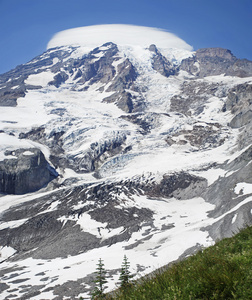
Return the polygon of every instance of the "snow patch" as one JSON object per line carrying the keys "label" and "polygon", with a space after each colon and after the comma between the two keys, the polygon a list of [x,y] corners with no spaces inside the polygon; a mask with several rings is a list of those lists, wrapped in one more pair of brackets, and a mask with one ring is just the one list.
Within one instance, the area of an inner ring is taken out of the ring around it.
{"label": "snow patch", "polygon": [[11,156],[5,156],[4,154],[6,150],[14,150],[22,148],[33,148],[33,147],[29,141],[25,140],[21,140],[16,137],[12,135],[9,135],[4,133],[0,133],[0,161],[10,158],[16,158],[15,155],[14,151]]}
{"label": "snow patch", "polygon": [[235,223],[235,222],[237,218],[237,214],[236,213],[232,219],[232,224]]}
{"label": "snow patch", "polygon": [[6,246],[4,248],[3,246],[0,250],[0,262],[2,262],[8,258],[9,257],[13,255],[16,251],[16,250],[10,247]]}
{"label": "snow patch", "polygon": [[50,71],[46,71],[48,72],[42,72],[38,74],[33,74],[29,75],[29,77],[25,80],[25,84],[30,85],[35,85],[44,87],[47,86],[48,83],[54,79],[52,78],[56,75]]}
{"label": "snow patch", "polygon": [[24,157],[25,156],[29,156],[34,155],[34,153],[30,151],[26,150],[28,151],[23,152]]}
{"label": "snow patch", "polygon": [[9,221],[0,223],[0,230],[6,229],[8,228],[12,228],[10,229],[18,227],[25,223],[28,219],[21,219],[19,220]]}
{"label": "snow patch", "polygon": [[234,187],[234,192],[237,194],[243,194],[241,195],[250,194],[252,193],[252,185],[251,183],[247,183],[243,182],[244,183],[240,183],[236,184],[235,189]]}

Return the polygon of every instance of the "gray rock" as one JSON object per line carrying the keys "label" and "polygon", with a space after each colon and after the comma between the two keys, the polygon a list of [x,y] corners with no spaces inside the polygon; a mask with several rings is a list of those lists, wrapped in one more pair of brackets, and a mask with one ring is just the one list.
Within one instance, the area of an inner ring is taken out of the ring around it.
{"label": "gray rock", "polygon": [[[105,84],[109,82],[114,77],[115,73],[115,69],[113,65],[112,66],[113,61],[119,59],[114,57],[117,53],[118,49],[116,45],[112,43],[107,43],[99,47],[98,47],[93,50],[87,55],[80,59],[74,59],[71,63],[67,62],[65,69],[71,73],[75,73],[74,80],[77,80],[77,84],[81,85],[88,82],[91,85],[97,82],[100,82]],[[100,55],[99,59],[96,59],[96,55]],[[102,50],[100,49],[102,46]],[[104,47],[106,48],[104,51]]]}
{"label": "gray rock", "polygon": [[17,99],[25,96],[25,89],[21,87],[18,88],[13,90],[13,89],[6,87],[0,90],[0,106],[11,106],[13,107],[17,105]]}
{"label": "gray rock", "polygon": [[[32,60],[26,64],[20,65],[10,71],[0,75],[0,106],[17,106],[17,98],[24,97],[27,92],[27,90],[41,88],[38,86],[25,85],[25,81],[29,75],[38,74],[46,70],[51,68],[52,72],[59,72],[62,65],[62,61],[72,53],[76,48],[74,47],[69,47],[70,51],[62,50],[60,46],[59,48],[51,49],[40,55],[36,57]],[[58,58],[60,62],[53,66],[53,59]]]}
{"label": "gray rock", "polygon": [[244,126],[251,122],[252,118],[252,110],[247,110],[249,111],[241,112],[238,114],[231,120],[230,125],[233,128],[239,128]]}
{"label": "gray rock", "polygon": [[114,103],[121,109],[125,112],[127,113],[131,113],[133,110],[133,106],[132,97],[131,93],[127,92],[124,90],[121,91],[123,92],[117,92],[108,97],[107,96],[104,100],[103,98],[103,102],[108,103]]}
{"label": "gray rock", "polygon": [[69,77],[65,72],[61,72],[59,73],[54,76],[54,80],[49,82],[48,84],[51,85],[53,85],[58,88],[61,84],[65,82]]}
{"label": "gray rock", "polygon": [[0,291],[1,293],[5,290],[9,288],[9,287],[6,283],[2,283],[1,281],[0,286]]}
{"label": "gray rock", "polygon": [[252,62],[247,60],[239,60],[232,54],[230,50],[225,49],[221,48],[204,48],[196,51],[195,55],[182,61],[180,69],[186,71],[191,74],[201,77],[217,75],[226,74],[224,75],[230,76],[247,77],[252,75]]}
{"label": "gray rock", "polygon": [[176,69],[160,52],[154,44],[152,44],[151,46],[150,44],[149,50],[154,53],[154,54],[152,58],[152,65],[153,69],[160,73],[162,75],[168,77],[176,74]]}
{"label": "gray rock", "polygon": [[225,111],[230,110],[232,114],[240,113],[242,111],[247,111],[250,107],[252,103],[252,85],[250,84],[244,83],[246,84],[241,84],[236,86],[229,91],[227,96],[227,100],[223,109],[223,111]]}
{"label": "gray rock", "polygon": [[172,135],[172,137],[169,135],[167,138],[167,143],[171,145],[176,143],[173,138],[182,136],[181,137],[177,143],[178,144],[187,144],[187,143],[194,147],[196,147],[199,149],[205,149],[214,148],[218,147],[223,144],[227,136],[227,133],[223,132],[224,130],[222,132],[222,127],[218,123],[214,123],[212,124],[206,124],[205,126],[201,125],[193,125],[193,129],[191,130],[183,130],[179,131]]}
{"label": "gray rock", "polygon": [[234,116],[230,123],[231,128],[239,128],[250,123],[251,122],[252,110],[252,86],[249,84],[240,84],[231,89],[228,94],[227,100],[223,108],[223,111],[231,111],[231,112]]}
{"label": "gray rock", "polygon": [[194,115],[198,115],[204,111],[204,107],[208,99],[214,96],[221,97],[225,97],[227,92],[221,83],[208,83],[199,81],[199,80],[192,79],[190,80],[185,80],[181,87],[181,91],[179,94],[175,95],[171,98],[170,110],[184,114],[188,116]]}
{"label": "gray rock", "polygon": [[170,198],[174,197],[181,200],[190,199],[194,197],[199,197],[205,190],[207,186],[207,180],[204,178],[198,177],[185,172],[179,172],[181,173],[168,174],[163,176],[163,178],[160,183],[155,183],[152,185],[144,187],[143,188],[149,196],[154,197],[163,197]]}
{"label": "gray rock", "polygon": [[134,67],[128,58],[127,59],[117,66],[117,74],[114,79],[113,79],[111,84],[107,89],[106,91],[114,91],[121,92],[126,89],[129,89],[132,85],[134,81],[135,81],[137,77],[137,73]]}
{"label": "gray rock", "polygon": [[16,157],[6,159],[0,162],[0,192],[4,193],[13,194],[22,194],[26,193],[33,192],[43,187],[50,182],[53,178],[57,177],[57,172],[49,165],[44,156],[42,152],[38,149],[30,148],[32,149],[20,149],[13,151],[5,152],[6,155],[12,155]]}

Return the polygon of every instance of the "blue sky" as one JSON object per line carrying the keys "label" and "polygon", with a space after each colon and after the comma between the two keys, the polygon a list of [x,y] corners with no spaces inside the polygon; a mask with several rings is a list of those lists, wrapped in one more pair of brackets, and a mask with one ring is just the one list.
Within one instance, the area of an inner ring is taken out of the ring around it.
{"label": "blue sky", "polygon": [[161,28],[169,31],[177,35],[189,44],[193,46],[195,50],[206,47],[221,47],[230,49],[238,58],[246,58],[252,60],[252,0],[246,0],[131,0],[16,0],[0,0],[0,73],[6,72],[19,64],[25,63],[46,50],[47,44],[53,35],[59,31],[76,27],[100,24],[131,24]]}

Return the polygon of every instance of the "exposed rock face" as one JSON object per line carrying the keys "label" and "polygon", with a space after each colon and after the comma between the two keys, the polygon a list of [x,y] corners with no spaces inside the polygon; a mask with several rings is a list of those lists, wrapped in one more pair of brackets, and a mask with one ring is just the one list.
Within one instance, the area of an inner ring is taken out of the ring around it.
{"label": "exposed rock face", "polygon": [[117,66],[117,74],[113,80],[107,91],[115,91],[113,90],[120,92],[124,91],[126,89],[130,88],[137,76],[136,70],[135,69],[129,59],[127,59]]}
{"label": "exposed rock face", "polygon": [[[76,48],[72,47],[70,52],[59,49],[53,49],[50,51],[36,57],[27,64],[17,66],[16,68],[6,73],[0,75],[0,106],[16,106],[18,97],[24,97],[28,89],[37,89],[42,87],[40,86],[33,86],[25,83],[25,81],[29,75],[38,74],[45,71],[45,67],[49,69],[52,68],[52,71],[58,71],[62,65],[62,61],[72,53]],[[54,58],[58,60],[58,63],[54,64],[53,63]]]}
{"label": "exposed rock face", "polygon": [[252,101],[252,88],[251,84],[241,84],[243,85],[238,85],[231,89],[228,94],[228,98],[225,104],[225,110],[231,110],[232,114],[240,113],[241,111],[245,111],[249,109]]}
{"label": "exposed rock face", "polygon": [[68,75],[64,72],[62,72],[58,73],[58,74],[54,76],[54,80],[49,82],[48,84],[50,85],[54,85],[57,88],[68,79]]}
{"label": "exposed rock face", "polygon": [[134,107],[133,106],[132,97],[131,93],[127,92],[124,90],[121,92],[117,92],[108,97],[106,97],[103,101],[103,102],[110,103],[114,103],[121,109],[125,112],[127,113],[131,113],[132,112]]}
{"label": "exposed rock face", "polygon": [[57,176],[56,171],[49,165],[41,151],[37,149],[32,148],[30,149],[20,149],[13,151],[6,151],[5,155],[12,155],[13,157],[0,162],[0,192],[4,193],[13,194],[23,194],[36,191],[46,185],[50,181]]}
{"label": "exposed rock face", "polygon": [[6,87],[0,90],[0,106],[16,106],[16,100],[20,97],[24,97],[25,95],[25,89],[21,87],[16,90],[12,90]]}
{"label": "exposed rock face", "polygon": [[179,112],[188,116],[201,114],[206,106],[208,99],[212,97],[218,97],[222,98],[226,97],[227,92],[225,87],[220,83],[212,83],[200,82],[197,80],[184,81],[181,87],[182,92],[172,97],[170,107],[171,111]]}
{"label": "exposed rock face", "polygon": [[149,50],[154,53],[152,60],[152,63],[153,69],[160,73],[162,75],[168,77],[172,75],[175,75],[176,71],[176,69],[160,52],[154,44],[150,45]]}
{"label": "exposed rock face", "polygon": [[183,60],[181,64],[180,69],[188,72],[199,77],[201,77],[224,74],[228,76],[233,76],[246,77],[252,75],[252,62],[245,60],[239,60],[232,54],[230,50],[219,48],[206,48],[197,50],[194,56],[190,58]]}
{"label": "exposed rock face", "polygon": [[102,49],[96,48],[92,51],[86,56],[81,59],[76,59],[71,62],[73,63],[67,65],[66,69],[68,70],[73,74],[75,74],[74,77],[78,84],[82,84],[89,81],[91,85],[97,82],[108,83],[112,79],[116,72],[114,66],[112,65],[113,61],[119,59],[113,57],[118,53],[118,49],[116,45],[112,43],[107,43],[101,46]]}
{"label": "exposed rock face", "polygon": [[142,133],[140,134],[145,134],[150,133],[153,125],[153,121],[155,118],[156,117],[152,115],[154,114],[149,114],[137,113],[135,114],[122,116],[120,117],[131,122],[134,124],[137,124],[139,127],[139,131]]}
{"label": "exposed rock face", "polygon": [[207,186],[207,181],[203,178],[198,177],[184,172],[180,172],[182,173],[177,173],[169,175],[164,175],[162,180],[157,185],[156,183],[150,187],[143,187],[143,189],[147,190],[146,192],[149,196],[154,197],[165,197],[170,198],[174,197],[180,200],[190,199],[194,197],[200,197],[203,192]]}
{"label": "exposed rock face", "polygon": [[[206,228],[214,239],[220,239],[226,237],[230,237],[237,232],[246,224],[251,224],[252,220],[252,214],[248,212],[251,207],[251,202],[246,201],[247,197],[252,195],[251,191],[245,192],[243,188],[237,190],[237,182],[241,183],[245,182],[248,186],[252,184],[251,176],[252,168],[252,149],[250,146],[248,149],[232,161],[225,165],[226,170],[230,171],[227,176],[221,177],[206,190],[204,197],[209,201],[215,204],[215,209],[210,212],[209,216],[217,219],[217,221],[212,225]],[[242,202],[244,205],[240,209],[236,209]],[[225,213],[226,211],[230,211],[230,213]]]}
{"label": "exposed rock face", "polygon": [[233,115],[234,113],[235,117],[231,120],[230,125],[233,128],[239,128],[251,122],[252,110],[252,86],[249,84],[244,84],[242,85],[238,85],[229,91],[227,100],[223,109],[226,110],[230,110]]}
{"label": "exposed rock face", "polygon": [[177,144],[184,145],[188,143],[192,146],[201,149],[205,149],[218,147],[224,143],[226,136],[227,138],[227,133],[220,128],[222,127],[218,124],[204,124],[204,126],[202,125],[194,125],[192,129],[193,130],[184,130],[180,131],[175,134],[174,134],[172,138],[168,136],[167,139],[167,143],[170,145]]}

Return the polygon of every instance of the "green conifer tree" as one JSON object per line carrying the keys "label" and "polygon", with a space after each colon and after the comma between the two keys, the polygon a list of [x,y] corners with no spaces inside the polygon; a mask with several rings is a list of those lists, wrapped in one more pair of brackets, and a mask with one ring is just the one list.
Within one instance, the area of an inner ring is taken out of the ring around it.
{"label": "green conifer tree", "polygon": [[96,285],[96,286],[93,293],[92,294],[92,299],[101,299],[105,298],[104,290],[105,288],[105,284],[107,283],[106,276],[106,271],[104,267],[104,264],[101,258],[100,257],[96,270],[96,277],[94,281]]}
{"label": "green conifer tree", "polygon": [[120,283],[120,288],[121,288],[124,293],[131,284],[130,281],[133,276],[134,275],[131,275],[129,270],[130,264],[125,254],[124,257],[122,265],[121,270],[121,271],[119,279]]}

